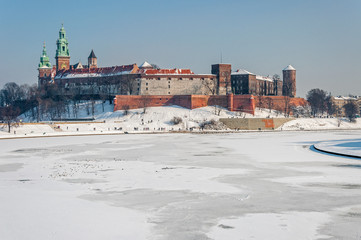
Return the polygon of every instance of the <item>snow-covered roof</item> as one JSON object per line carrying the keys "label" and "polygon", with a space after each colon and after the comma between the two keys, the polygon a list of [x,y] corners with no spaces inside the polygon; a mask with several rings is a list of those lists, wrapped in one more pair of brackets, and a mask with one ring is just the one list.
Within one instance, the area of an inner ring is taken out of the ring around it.
{"label": "snow-covered roof", "polygon": [[338,96],[333,98],[336,100],[357,100],[357,97],[343,96]]}
{"label": "snow-covered roof", "polygon": [[259,75],[256,75],[256,79],[258,80],[267,81],[272,81],[273,83],[273,79],[271,77],[267,76],[267,77]]}
{"label": "snow-covered roof", "polygon": [[82,69],[77,69],[63,70],[56,73],[55,79],[61,79],[78,78],[99,77],[115,76],[120,75],[133,73],[135,69],[136,64],[132,64],[134,65],[128,65],[109,67],[98,68],[88,69],[90,68]]}
{"label": "snow-covered roof", "polygon": [[231,75],[256,75],[256,79],[258,80],[269,81],[273,81],[273,79],[271,77],[267,76],[267,77],[259,75],[257,75],[246,70],[242,69],[239,69],[235,72],[231,73]]}
{"label": "snow-covered roof", "polygon": [[296,70],[292,65],[288,65],[287,67],[283,69],[284,71],[291,70]]}
{"label": "snow-covered roof", "polygon": [[142,64],[141,64],[139,68],[153,68],[153,66],[149,63],[146,61]]}
{"label": "snow-covered roof", "polygon": [[231,73],[231,75],[256,75],[246,70],[242,69],[239,69],[235,72]]}

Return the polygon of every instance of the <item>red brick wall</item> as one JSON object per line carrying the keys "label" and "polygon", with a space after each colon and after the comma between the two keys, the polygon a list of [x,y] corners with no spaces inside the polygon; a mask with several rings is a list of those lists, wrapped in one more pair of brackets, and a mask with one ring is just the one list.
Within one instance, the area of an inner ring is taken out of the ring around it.
{"label": "red brick wall", "polygon": [[233,96],[233,104],[232,109],[228,109],[231,111],[240,111],[252,114],[254,114],[255,108],[255,101],[254,96],[250,95],[230,95],[228,96]]}
{"label": "red brick wall", "polygon": [[[272,100],[272,109],[283,111],[285,110],[285,105],[286,97],[284,96],[255,96],[255,103],[257,107],[266,108],[268,108],[267,102],[267,98],[271,98]],[[289,100],[289,107],[294,106],[305,106],[309,103],[303,98],[293,98],[287,97]],[[261,101],[260,103],[260,99],[262,99]]]}
{"label": "red brick wall", "polygon": [[235,95],[231,94],[226,96],[212,95],[159,95],[142,95],[144,96],[136,95],[116,95],[114,102],[114,111],[123,110],[126,105],[131,109],[143,108],[144,106],[148,107],[163,106],[176,105],[191,109],[199,108],[201,107],[217,105],[228,109],[231,111],[244,111],[248,113],[254,114],[255,106],[254,100],[252,95]]}
{"label": "red brick wall", "polygon": [[[129,106],[129,109],[134,109],[146,107],[177,105],[190,109],[200,108],[201,107],[217,105],[226,108],[231,111],[240,111],[253,114],[256,106],[260,107],[267,108],[266,98],[272,98],[272,109],[283,111],[285,110],[285,104],[286,98],[283,96],[262,96],[263,106],[260,106],[260,97],[251,95],[235,95],[231,94],[226,96],[214,95],[142,95],[144,96],[136,95],[116,95],[114,105],[115,103],[114,111],[122,110],[125,105]],[[303,106],[307,105],[307,101],[302,98],[289,98],[289,107],[294,106]]]}

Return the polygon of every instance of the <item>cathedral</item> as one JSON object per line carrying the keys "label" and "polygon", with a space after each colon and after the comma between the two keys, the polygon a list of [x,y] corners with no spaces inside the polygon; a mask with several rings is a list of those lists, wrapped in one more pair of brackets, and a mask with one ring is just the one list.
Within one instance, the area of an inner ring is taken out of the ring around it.
{"label": "cathedral", "polygon": [[161,69],[154,65],[145,62],[141,65],[133,64],[108,67],[98,67],[97,58],[93,50],[89,53],[87,66],[79,62],[73,65],[70,64],[70,58],[69,45],[64,27],[62,26],[56,43],[57,47],[55,57],[55,66],[51,66],[44,42],[43,50],[38,67],[39,74],[38,79],[39,89],[46,85],[54,87],[59,95],[77,96],[85,99],[90,97],[99,99],[104,98],[111,98],[117,95],[224,95],[233,94],[237,95],[282,96],[296,97],[296,70],[290,65],[283,70],[283,80],[260,76],[244,70],[239,70],[232,72],[231,64],[215,64],[211,66],[211,74],[196,74],[189,69]]}

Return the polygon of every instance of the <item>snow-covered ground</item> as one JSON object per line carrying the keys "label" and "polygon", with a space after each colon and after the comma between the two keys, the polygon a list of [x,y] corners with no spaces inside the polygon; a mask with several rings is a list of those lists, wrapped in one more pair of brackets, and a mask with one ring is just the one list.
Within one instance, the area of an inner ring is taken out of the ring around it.
{"label": "snow-covered ground", "polygon": [[333,132],[264,132],[202,135],[190,134],[117,135],[105,136],[82,136],[68,137],[0,140],[0,239],[37,239],[135,239],[175,240],[196,239],[278,239],[361,239],[361,162],[357,160],[322,154],[310,150],[310,146],[322,141],[359,138],[361,131],[337,131]]}
{"label": "snow-covered ground", "polygon": [[[95,115],[89,115],[85,108],[89,108],[89,103],[84,103],[79,109],[77,117],[83,119],[88,119],[95,118],[94,123],[90,120],[85,123],[79,122],[71,122],[59,124],[49,121],[42,124],[29,124],[29,113],[25,114],[20,117],[23,124],[13,128],[8,134],[6,126],[0,126],[0,137],[9,137],[63,135],[86,134],[101,134],[129,132],[157,132],[180,131],[187,131],[191,129],[197,131],[202,123],[213,120],[217,121],[221,118],[266,117],[284,117],[274,111],[270,112],[264,109],[258,109],[255,115],[235,112],[231,112],[222,108],[216,108],[212,106],[194,109],[192,110],[177,106],[151,107],[146,109],[145,114],[143,109],[135,109],[131,110],[126,114],[122,111],[113,112],[113,106],[108,104],[104,104],[104,113],[102,103],[98,102],[95,106]],[[182,118],[181,123],[174,125],[171,120],[175,117]],[[63,119],[75,117],[72,115],[64,114]],[[224,127],[218,130],[226,130],[226,127]]]}
{"label": "snow-covered ground", "polygon": [[[236,112],[231,112],[225,109],[221,109],[219,116],[218,110],[212,106],[194,109],[192,110],[177,106],[153,107],[147,108],[144,114],[144,109],[139,109],[129,110],[128,115],[121,111],[113,112],[113,105],[104,104],[97,102],[94,107],[94,115],[87,112],[91,107],[89,102],[85,102],[80,104],[77,117],[83,119],[95,119],[94,122],[71,122],[58,124],[50,121],[39,124],[29,124],[29,112],[20,117],[25,124],[21,124],[17,127],[12,128],[11,132],[7,134],[7,129],[5,125],[0,125],[0,138],[15,137],[36,136],[90,134],[117,134],[127,132],[132,132],[136,133],[143,132],[147,133],[156,132],[183,131],[199,131],[200,124],[213,120],[217,121],[221,118],[266,118],[270,117],[275,118],[282,118],[285,116],[275,111],[270,111],[266,109],[257,109],[255,115]],[[346,129],[361,129],[361,120],[358,118],[356,123],[351,123],[345,119],[342,120],[339,127],[339,120],[335,118],[298,118],[282,125],[278,130],[315,130]],[[175,116],[182,119],[181,123],[174,125],[172,120]],[[76,116],[64,114],[62,118],[72,118]],[[221,126],[217,128],[218,131],[227,130],[225,126]],[[68,107],[71,114],[73,112],[71,106]]]}
{"label": "snow-covered ground", "polygon": [[297,118],[297,119],[290,121],[286,123],[278,129],[285,130],[336,130],[345,129],[343,130],[350,129],[361,129],[361,119],[357,119],[356,122],[351,122],[346,119],[341,119],[341,120],[340,124],[338,118]]}

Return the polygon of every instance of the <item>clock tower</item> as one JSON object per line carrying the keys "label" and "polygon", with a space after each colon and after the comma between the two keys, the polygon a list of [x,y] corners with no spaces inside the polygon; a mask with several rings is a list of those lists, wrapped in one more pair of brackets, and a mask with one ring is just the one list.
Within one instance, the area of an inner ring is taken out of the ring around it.
{"label": "clock tower", "polygon": [[59,32],[59,37],[56,43],[57,44],[56,57],[55,56],[56,62],[56,71],[62,70],[64,69],[66,70],[70,68],[70,58],[68,46],[68,41],[66,37],[66,33],[64,28],[63,25],[62,26]]}

